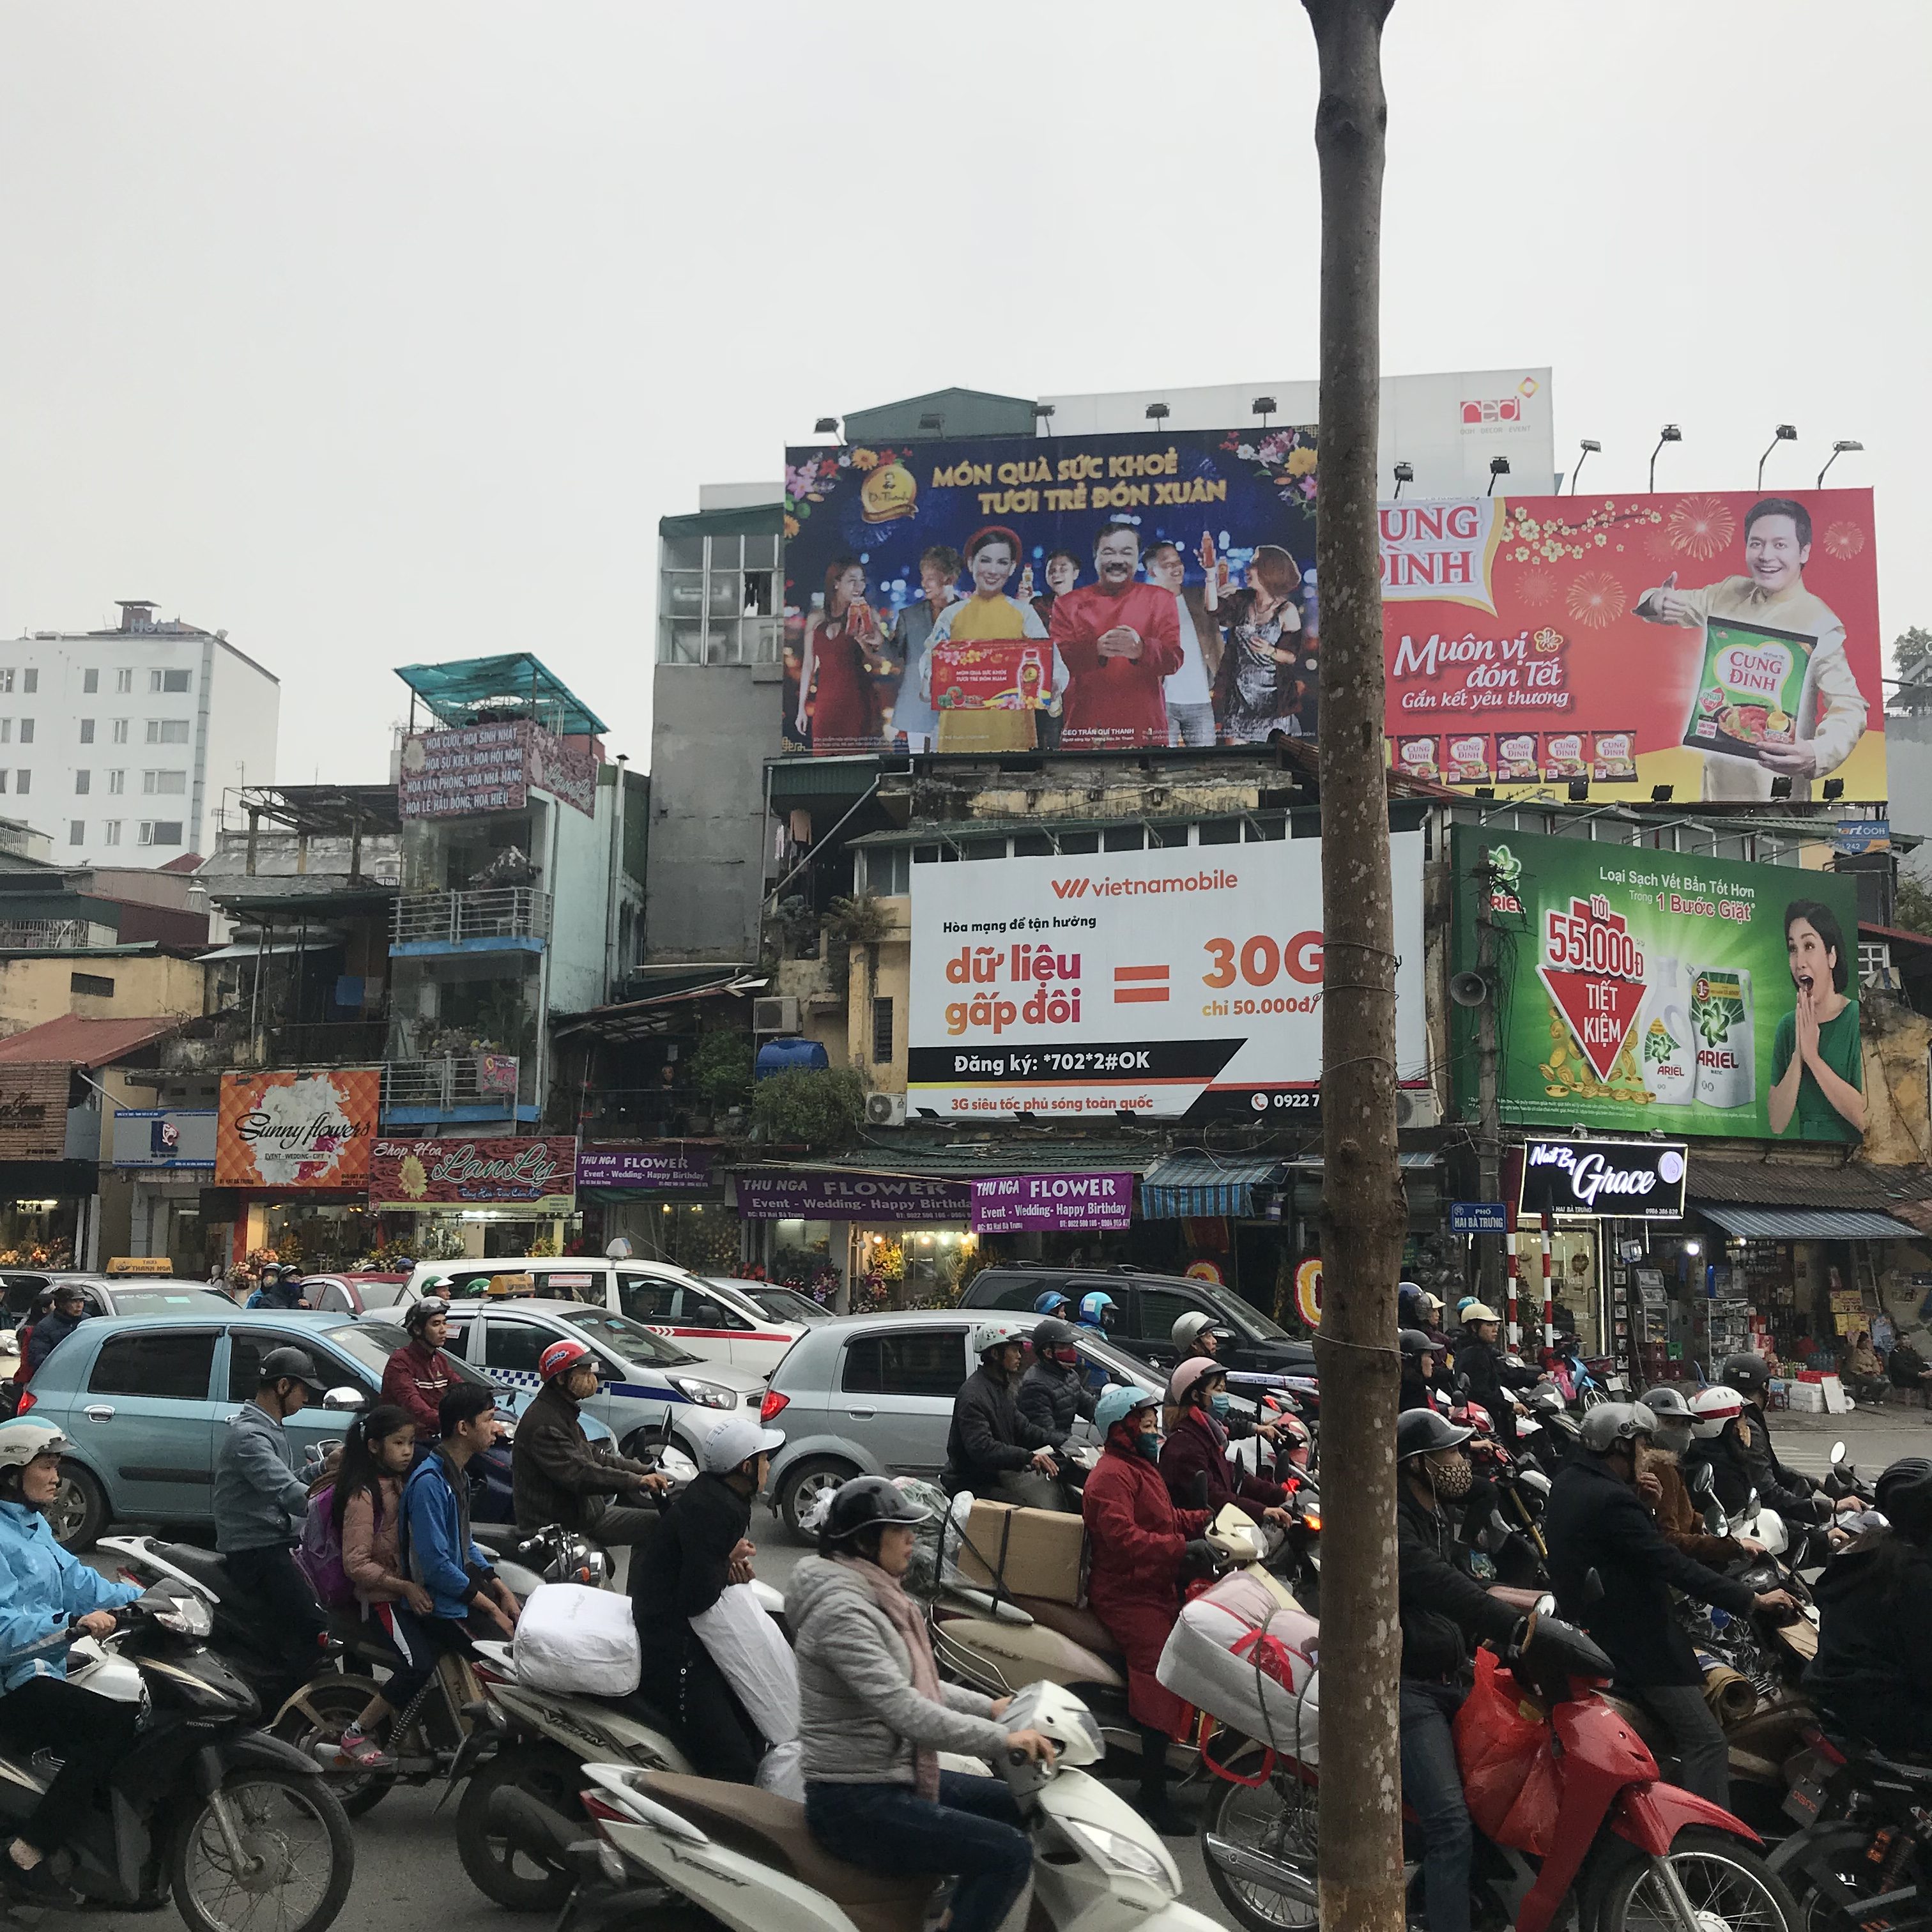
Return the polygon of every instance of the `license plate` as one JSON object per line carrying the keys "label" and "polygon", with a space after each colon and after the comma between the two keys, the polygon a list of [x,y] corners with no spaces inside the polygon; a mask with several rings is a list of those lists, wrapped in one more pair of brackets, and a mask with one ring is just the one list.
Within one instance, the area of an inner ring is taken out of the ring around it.
{"label": "license plate", "polygon": [[1802,1778],[1794,1784],[1784,1798],[1782,1808],[1785,1814],[1804,1826],[1816,1821],[1821,1814],[1826,1796],[1825,1787],[1816,1780]]}

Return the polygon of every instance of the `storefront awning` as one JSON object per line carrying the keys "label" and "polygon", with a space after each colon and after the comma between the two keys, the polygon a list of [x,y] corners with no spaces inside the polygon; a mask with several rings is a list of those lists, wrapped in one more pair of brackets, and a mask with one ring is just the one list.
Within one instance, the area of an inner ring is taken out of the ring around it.
{"label": "storefront awning", "polygon": [[1917,1229],[1886,1213],[1856,1210],[1765,1207],[1694,1202],[1695,1210],[1735,1238],[1746,1239],[1864,1240],[1919,1238]]}
{"label": "storefront awning", "polygon": [[1249,1218],[1256,1213],[1255,1190],[1280,1186],[1287,1178],[1285,1164],[1273,1156],[1220,1158],[1200,1152],[1172,1155],[1148,1168],[1140,1187],[1140,1211],[1143,1220],[1214,1217]]}

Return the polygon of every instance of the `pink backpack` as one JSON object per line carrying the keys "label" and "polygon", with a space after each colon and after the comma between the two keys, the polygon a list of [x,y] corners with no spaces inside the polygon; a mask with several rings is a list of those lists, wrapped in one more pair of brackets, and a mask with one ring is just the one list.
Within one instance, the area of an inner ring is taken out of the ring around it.
{"label": "pink backpack", "polygon": [[356,1607],[355,1589],[344,1568],[340,1541],[332,1515],[334,1486],[330,1483],[313,1495],[295,1558],[320,1602],[327,1609],[344,1610]]}

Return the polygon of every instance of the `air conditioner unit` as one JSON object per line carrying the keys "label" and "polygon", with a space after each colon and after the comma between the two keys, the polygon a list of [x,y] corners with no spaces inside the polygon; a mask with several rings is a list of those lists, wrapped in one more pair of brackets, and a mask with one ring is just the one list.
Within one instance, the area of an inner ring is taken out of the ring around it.
{"label": "air conditioner unit", "polygon": [[1426,1088],[1398,1088],[1396,1097],[1396,1120],[1399,1128],[1434,1128],[1441,1125],[1440,1110],[1433,1089]]}
{"label": "air conditioner unit", "polygon": [[906,1124],[907,1098],[904,1094],[874,1091],[866,1098],[866,1118],[869,1126],[902,1127]]}
{"label": "air conditioner unit", "polygon": [[752,1003],[752,1030],[758,1034],[788,1034],[797,1032],[800,1024],[800,1002],[795,996],[755,998]]}

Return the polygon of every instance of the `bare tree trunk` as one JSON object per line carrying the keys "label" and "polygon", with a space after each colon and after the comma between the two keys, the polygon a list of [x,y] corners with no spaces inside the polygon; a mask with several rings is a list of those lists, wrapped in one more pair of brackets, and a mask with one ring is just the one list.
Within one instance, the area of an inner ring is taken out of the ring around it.
{"label": "bare tree trunk", "polygon": [[1383,730],[1384,684],[1377,524],[1379,229],[1386,108],[1379,66],[1380,34],[1392,0],[1304,0],[1319,51],[1320,93],[1316,128],[1322,202],[1318,576],[1322,593],[1320,773],[1326,968],[1323,1007],[1323,1297],[1317,1353],[1322,1386],[1324,1559],[1322,1592],[1322,1731],[1319,1822],[1319,1912],[1326,1932],[1402,1932],[1397,1678],[1400,1645],[1394,1529],[1395,1303],[1406,1214],[1397,1156],[1395,1112],[1395,970]]}

